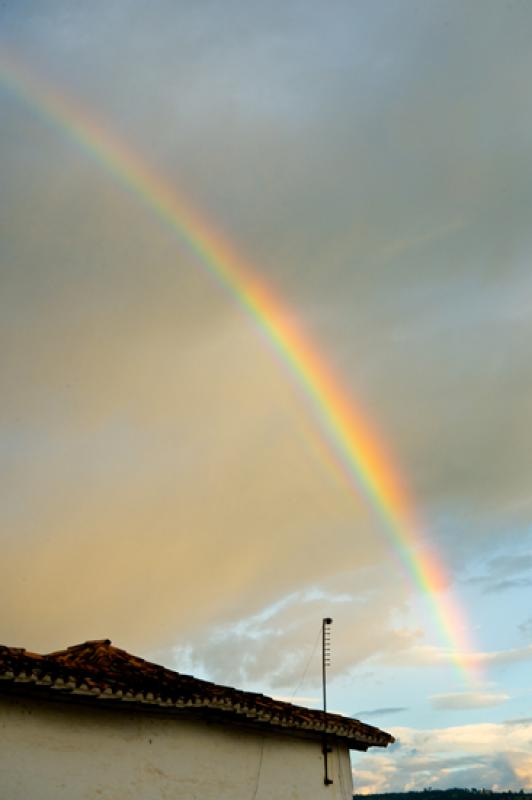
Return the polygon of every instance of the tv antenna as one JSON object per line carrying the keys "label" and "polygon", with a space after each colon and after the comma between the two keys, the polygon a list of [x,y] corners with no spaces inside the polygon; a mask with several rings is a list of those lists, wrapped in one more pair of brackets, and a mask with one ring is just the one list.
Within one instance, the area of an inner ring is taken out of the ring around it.
{"label": "tv antenna", "polygon": [[331,617],[323,618],[322,625],[322,675],[323,697],[324,726],[323,739],[323,745],[322,749],[324,758],[324,784],[327,786],[332,784],[333,780],[328,777],[328,753],[332,752],[328,745],[326,728],[327,730],[327,668],[330,667],[331,659],[331,648],[330,635],[331,631],[330,627],[333,621]]}

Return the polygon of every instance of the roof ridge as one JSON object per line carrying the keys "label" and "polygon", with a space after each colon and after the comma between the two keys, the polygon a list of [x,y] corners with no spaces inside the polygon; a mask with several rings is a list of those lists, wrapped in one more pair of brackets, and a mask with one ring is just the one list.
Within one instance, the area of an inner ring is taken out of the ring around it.
{"label": "roof ridge", "polygon": [[73,645],[67,647],[59,650],[55,650],[45,654],[47,658],[78,650],[82,648],[93,646],[97,647],[100,646],[112,647],[112,641],[107,638],[103,639],[93,639]]}
{"label": "roof ridge", "polygon": [[370,746],[386,746],[394,741],[393,736],[373,726],[349,717],[293,704],[258,693],[221,685],[178,672],[133,655],[112,645],[110,639],[90,640],[47,655],[32,653],[22,648],[11,648],[0,644],[0,688],[9,691],[37,691],[45,694],[51,689],[56,693],[93,700],[99,703],[101,698],[110,702],[132,701],[139,706],[158,706],[173,713],[179,713],[179,709],[197,709],[218,717],[228,712],[234,717],[252,720],[311,733],[316,736],[324,731],[347,740],[350,747],[363,750]]}

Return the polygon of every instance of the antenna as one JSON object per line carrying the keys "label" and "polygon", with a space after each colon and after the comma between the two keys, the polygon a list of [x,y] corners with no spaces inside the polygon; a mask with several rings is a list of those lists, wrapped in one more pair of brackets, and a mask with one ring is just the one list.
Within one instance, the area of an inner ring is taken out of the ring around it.
{"label": "antenna", "polygon": [[332,784],[333,780],[328,777],[328,753],[333,751],[328,746],[326,729],[327,725],[327,669],[331,663],[331,648],[330,635],[331,631],[330,627],[333,621],[331,617],[323,618],[322,625],[322,674],[323,696],[324,728],[323,739],[324,773],[324,784],[327,786]]}

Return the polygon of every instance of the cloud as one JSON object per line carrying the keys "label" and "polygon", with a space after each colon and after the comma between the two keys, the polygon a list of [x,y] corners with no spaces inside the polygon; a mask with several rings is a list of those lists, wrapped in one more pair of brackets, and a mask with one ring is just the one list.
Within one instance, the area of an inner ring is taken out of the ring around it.
{"label": "cloud", "polygon": [[373,752],[353,758],[354,793],[367,794],[376,792],[420,790],[430,786],[436,789],[444,789],[456,786],[486,788],[497,790],[532,789],[532,757],[529,744],[532,733],[532,726],[529,722],[517,727],[505,724],[483,724],[458,726],[442,729],[419,730],[411,728],[395,728],[393,732],[398,739],[396,744],[382,753]]}
{"label": "cloud", "polygon": [[510,696],[504,693],[482,692],[462,692],[458,693],[447,693],[434,695],[430,698],[434,708],[440,710],[461,710],[466,709],[491,707],[501,705],[509,700]]}
{"label": "cloud", "polygon": [[494,593],[514,589],[526,588],[532,585],[532,578],[513,578],[486,585],[484,591],[488,593]]}
{"label": "cloud", "polygon": [[532,644],[527,646],[519,648],[514,648],[496,652],[481,653],[473,654],[472,659],[482,664],[493,665],[513,663],[528,660],[532,658]]}
{"label": "cloud", "polygon": [[[360,584],[358,594],[348,603],[342,595],[336,597],[325,591],[295,593],[255,615],[225,626],[217,625],[189,635],[187,644],[163,655],[163,660],[174,663],[179,671],[186,670],[219,681],[243,686],[268,687],[278,696],[280,689],[288,690],[287,698],[321,686],[321,617],[330,613],[334,621],[332,627],[332,658],[331,679],[344,676],[355,667],[379,653],[385,652],[392,655],[410,646],[415,634],[393,630],[388,603],[382,596],[378,598],[369,587],[364,590]],[[335,630],[342,633],[336,639]]]}
{"label": "cloud", "polygon": [[[503,529],[524,540],[529,509],[517,505],[528,494],[532,472],[530,410],[530,179],[529,41],[530,7],[445,6],[430,3],[410,14],[393,2],[383,16],[376,4],[341,3],[335,14],[317,4],[251,3],[130,2],[90,5],[57,2],[45,10],[2,4],[2,37],[37,70],[132,144],[233,241],[311,331],[326,359],[378,424],[440,548],[457,571],[497,544]],[[133,195],[23,102],[2,90],[2,352],[2,479],[0,490],[2,640],[50,650],[87,637],[108,636],[132,650],[183,648],[202,669],[237,679],[295,683],[305,665],[296,648],[309,639],[324,604],[303,600],[305,590],[324,584],[332,597],[348,574],[354,603],[345,644],[337,653],[342,670],[380,653],[400,662],[422,635],[393,633],[392,621],[408,598],[380,521],[361,496],[346,493],[316,446],[316,425],[308,403],[237,303]],[[285,618],[237,626],[292,594]],[[226,633],[249,655],[236,664]],[[524,649],[499,654],[498,661],[529,657]]]}
{"label": "cloud", "polygon": [[382,717],[407,711],[408,711],[408,707],[386,707],[382,708],[378,708],[367,710],[358,711],[354,712],[352,716],[356,718],[360,718],[376,716],[382,716]]}
{"label": "cloud", "polygon": [[436,646],[414,643],[412,647],[401,652],[398,657],[403,663],[418,664],[426,666],[436,666],[448,663],[459,663],[470,666],[494,666],[515,663],[532,659],[532,644],[517,648],[511,648],[504,650],[487,652],[479,651],[464,652],[462,653]]}
{"label": "cloud", "polygon": [[528,725],[532,724],[532,717],[522,717],[524,718],[519,718],[505,721],[507,722],[504,723],[509,726],[515,725],[519,726],[520,725]]}
{"label": "cloud", "polygon": [[468,583],[479,585],[487,593],[495,593],[517,588],[522,588],[532,585],[532,556],[527,552],[501,554],[489,560],[485,567],[485,575],[471,577]]}
{"label": "cloud", "polygon": [[[489,517],[501,501],[515,499],[528,484],[529,448],[526,432],[527,361],[526,338],[529,314],[517,315],[530,289],[524,254],[530,240],[523,200],[528,152],[521,147],[531,122],[526,107],[528,50],[520,35],[531,13],[522,7],[508,13],[489,7],[493,28],[475,24],[479,10],[431,8],[412,18],[397,4],[387,14],[392,29],[384,25],[379,13],[344,4],[336,16],[316,8],[302,15],[275,2],[267,12],[258,3],[233,3],[223,14],[211,3],[208,14],[187,5],[158,4],[159,13],[150,13],[141,3],[131,2],[96,13],[57,3],[52,14],[11,15],[18,43],[59,73],[74,51],[77,65],[69,71],[69,86],[151,151],[171,180],[175,175],[249,251],[309,320],[332,359],[342,367],[390,436],[418,496],[428,504],[463,500]],[[48,225],[48,239],[80,240],[75,253],[50,249],[47,260],[65,275],[92,250],[105,255],[106,269],[97,273],[113,298],[122,296],[126,276],[116,265],[125,259],[123,240],[130,240],[128,271],[138,274],[141,254],[150,261],[150,282],[160,283],[159,232],[118,193],[109,221],[124,220],[111,243],[95,210],[108,182],[84,176],[76,213],[86,220],[83,206],[90,208],[94,237],[80,237],[68,208],[77,193],[75,180],[61,179],[50,200],[49,179],[45,191],[56,225]],[[221,303],[211,300],[202,309],[194,294],[183,291],[178,313],[213,321]],[[21,212],[44,207],[38,185],[33,207],[20,192],[28,167],[12,177],[10,202],[20,196]],[[498,424],[511,394],[514,408],[502,440]],[[514,44],[511,53],[494,47],[502,30]],[[24,271],[43,266],[35,253],[24,261]],[[47,141],[58,164],[66,148]],[[140,301],[127,292],[126,299],[133,316]],[[138,23],[116,42],[127,18]],[[169,280],[154,297],[155,301],[173,286]],[[131,69],[141,51],[143,70]],[[15,135],[8,156],[21,145]],[[135,253],[140,232],[146,245]],[[477,537],[487,535],[480,524]]]}

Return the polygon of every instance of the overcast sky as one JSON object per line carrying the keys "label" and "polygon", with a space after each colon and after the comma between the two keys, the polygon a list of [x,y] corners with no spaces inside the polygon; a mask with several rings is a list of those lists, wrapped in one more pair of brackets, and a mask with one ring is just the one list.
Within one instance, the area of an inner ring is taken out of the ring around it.
{"label": "overcast sky", "polygon": [[378,515],[363,494],[354,498],[332,469],[316,435],[316,423],[287,372],[232,295],[222,291],[203,263],[130,191],[0,73],[0,337],[2,377],[0,416],[1,642],[43,652],[92,638],[110,637],[116,645],[184,672],[313,704],[319,699],[319,651],[312,652],[323,615],[334,617],[330,707],[391,731],[399,742],[385,752],[353,757],[356,791],[459,786],[532,788],[532,369],[532,148],[532,5],[527,1],[256,2],[248,0],[97,0],[92,2],[4,0],[0,5],[0,44],[34,75],[111,130],[220,230],[300,320],[351,397],[361,404],[390,451],[451,581],[445,591],[462,610],[458,626],[470,636],[483,676],[472,685],[457,668],[423,593],[401,574]]}

